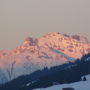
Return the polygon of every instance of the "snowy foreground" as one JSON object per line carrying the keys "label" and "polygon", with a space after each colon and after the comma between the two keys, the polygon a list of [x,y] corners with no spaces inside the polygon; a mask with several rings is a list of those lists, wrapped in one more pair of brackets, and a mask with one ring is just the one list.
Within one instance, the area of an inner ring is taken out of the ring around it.
{"label": "snowy foreground", "polygon": [[51,87],[50,87],[43,89],[45,88],[39,89],[34,89],[37,90],[62,90],[62,88],[71,87],[75,89],[76,90],[90,90],[90,75],[86,76],[87,81],[82,81],[70,84],[65,84],[59,85],[55,85]]}

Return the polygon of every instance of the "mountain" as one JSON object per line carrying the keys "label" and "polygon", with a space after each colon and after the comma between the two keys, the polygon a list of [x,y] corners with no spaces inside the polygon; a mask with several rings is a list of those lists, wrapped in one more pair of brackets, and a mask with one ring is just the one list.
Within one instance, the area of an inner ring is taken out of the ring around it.
{"label": "mountain", "polygon": [[90,44],[87,38],[83,36],[80,36],[76,35],[70,36],[66,34],[63,34],[55,32],[50,32],[43,36],[38,38],[27,37],[23,43],[18,47],[13,50],[1,50],[0,53],[0,71],[3,71],[1,72],[0,72],[3,76],[4,73],[4,77],[2,77],[2,78],[6,77],[5,81],[9,81],[21,75],[26,74],[30,74],[30,73],[40,69],[40,70],[46,67],[50,68],[51,67],[61,65],[64,63],[73,62],[76,60],[74,59],[80,58],[85,54],[90,53]]}
{"label": "mountain", "polygon": [[[90,65],[90,54],[88,54],[84,56],[79,60],[77,60],[74,62],[73,63],[71,62],[57,66],[51,67],[50,69],[46,68],[45,68],[42,70],[38,70],[28,75],[23,75],[3,85],[0,85],[0,90],[32,90],[36,89],[39,90],[36,88],[43,88],[40,90],[43,90],[47,88],[47,90],[50,88],[48,87],[51,87],[55,85],[64,86],[65,84],[68,84],[82,81],[86,81],[88,80],[86,76],[86,75],[90,75],[90,69],[89,71]],[[81,87],[83,86],[78,86]],[[74,89],[69,89],[72,90]],[[63,83],[64,85],[62,85]],[[66,87],[62,87],[64,88]]]}

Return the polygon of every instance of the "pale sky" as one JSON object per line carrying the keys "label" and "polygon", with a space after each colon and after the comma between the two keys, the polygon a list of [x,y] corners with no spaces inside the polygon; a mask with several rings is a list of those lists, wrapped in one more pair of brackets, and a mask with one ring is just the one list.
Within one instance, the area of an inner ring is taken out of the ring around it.
{"label": "pale sky", "polygon": [[71,35],[75,34],[82,35],[86,36],[89,40],[90,38],[90,4],[90,0],[0,0],[0,50],[3,49],[13,49],[20,45],[24,40],[26,37],[31,36],[35,37],[39,37],[43,35],[48,32],[55,32],[66,33]]}

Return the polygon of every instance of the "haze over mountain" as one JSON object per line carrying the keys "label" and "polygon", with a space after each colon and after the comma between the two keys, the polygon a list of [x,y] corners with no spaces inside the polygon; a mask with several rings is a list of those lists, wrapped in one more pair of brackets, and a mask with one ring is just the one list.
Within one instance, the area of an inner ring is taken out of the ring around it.
{"label": "haze over mountain", "polygon": [[0,53],[0,70],[5,74],[9,81],[10,80],[14,78],[24,74],[28,74],[34,71],[40,69],[44,69],[42,68],[47,67],[49,68],[53,66],[56,66],[61,64],[70,62],[70,61],[74,62],[75,59],[80,58],[85,54],[90,53],[90,44],[87,38],[83,36],[80,36],[76,35],[70,36],[66,34],[62,34],[57,32],[50,32],[45,35],[39,38],[27,37],[23,43],[19,46],[13,50],[1,50]]}

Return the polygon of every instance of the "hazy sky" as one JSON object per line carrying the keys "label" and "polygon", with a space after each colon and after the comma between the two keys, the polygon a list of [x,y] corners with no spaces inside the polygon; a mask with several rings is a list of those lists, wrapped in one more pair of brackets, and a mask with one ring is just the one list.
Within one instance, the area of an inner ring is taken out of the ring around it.
{"label": "hazy sky", "polygon": [[10,49],[15,48],[21,44],[25,38],[29,36],[38,37],[44,34],[44,33],[51,32],[55,32],[66,33],[71,35],[72,34],[78,34],[83,35],[89,38],[90,40],[90,4],[90,0],[0,0],[0,49]]}

